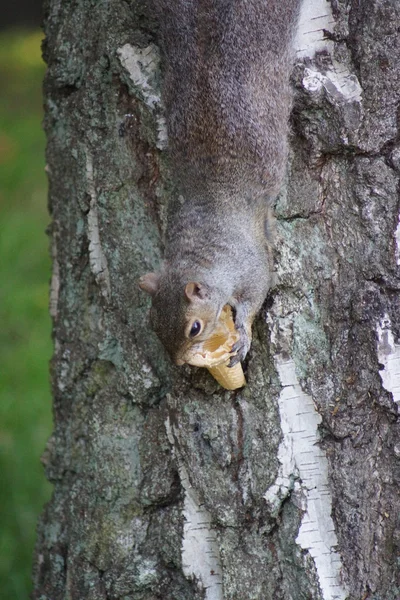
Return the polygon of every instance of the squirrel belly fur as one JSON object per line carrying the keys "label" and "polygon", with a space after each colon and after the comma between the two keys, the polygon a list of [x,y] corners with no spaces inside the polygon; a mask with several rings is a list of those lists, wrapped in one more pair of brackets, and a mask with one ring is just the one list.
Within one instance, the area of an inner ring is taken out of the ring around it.
{"label": "squirrel belly fur", "polygon": [[233,349],[232,365],[245,357],[251,344],[251,325],[271,286],[271,243],[266,234],[270,226],[271,206],[281,187],[287,159],[288,122],[291,108],[290,74],[292,66],[292,47],[301,0],[153,0],[159,21],[164,73],[163,97],[166,110],[170,156],[173,176],[181,195],[180,209],[168,220],[166,247],[163,266],[160,272],[144,275],[138,284],[152,296],[151,324],[172,358],[178,364],[182,364],[189,349],[212,335],[224,304],[233,306],[240,340]]}

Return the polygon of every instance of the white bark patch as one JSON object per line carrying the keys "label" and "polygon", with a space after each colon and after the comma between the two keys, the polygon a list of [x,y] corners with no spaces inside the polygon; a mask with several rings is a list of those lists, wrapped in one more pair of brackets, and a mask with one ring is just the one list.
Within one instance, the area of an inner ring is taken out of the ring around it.
{"label": "white bark patch", "polygon": [[333,48],[333,42],[325,38],[324,30],[328,31],[332,31],[335,23],[332,13],[330,2],[327,0],[303,0],[299,20],[295,42],[296,54],[298,58],[308,57],[313,58],[317,52],[325,50],[331,53]]}
{"label": "white bark patch", "polygon": [[345,600],[347,593],[341,581],[341,570],[342,566],[339,554],[336,552],[337,540],[331,515],[332,501],[328,480],[328,465],[326,457],[319,447],[319,434],[318,429],[321,419],[314,406],[312,398],[303,391],[296,376],[294,360],[284,359],[278,355],[275,360],[282,386],[282,390],[279,400],[279,407],[283,439],[280,445],[278,455],[281,464],[276,482],[266,491],[265,498],[273,510],[277,510],[280,503],[293,487],[294,477],[300,480],[300,489],[303,505],[304,513],[296,541],[303,549],[308,551],[313,558],[318,576],[323,600]]}
{"label": "white bark patch", "polygon": [[205,591],[205,600],[223,600],[222,575],[219,554],[219,547],[215,531],[211,527],[211,515],[201,504],[196,491],[191,485],[188,476],[187,471],[178,454],[170,421],[167,418],[166,425],[167,434],[177,460],[181,483],[185,491],[184,509],[183,513],[185,520],[182,543],[182,565],[185,576],[189,579],[195,578],[200,589]]}
{"label": "white bark patch", "polygon": [[[317,53],[324,51],[333,56],[334,42],[325,37],[324,31],[332,32],[335,24],[330,3],[326,0],[303,0],[295,42],[296,54],[297,58],[314,58]],[[332,99],[337,102],[361,102],[362,89],[356,76],[349,71],[347,67],[339,63],[332,58],[331,69],[324,74],[312,69],[306,68],[302,84],[309,93],[318,93],[323,87]]]}
{"label": "white bark patch", "polygon": [[352,74],[344,67],[335,61],[332,61],[333,70],[327,71],[326,75],[312,69],[306,68],[304,72],[304,76],[302,82],[305,89],[312,94],[320,91],[323,86],[331,99],[339,103],[346,102],[361,102],[362,89],[356,76]]}
{"label": "white bark patch", "polygon": [[53,319],[57,319],[58,309],[58,301],[60,285],[60,272],[58,260],[57,255],[57,244],[55,236],[53,236],[52,247],[52,273],[50,291],[49,309],[50,315]]}
{"label": "white bark patch", "polygon": [[395,233],[395,243],[396,247],[395,248],[396,262],[400,267],[400,214],[397,227]]}
{"label": "white bark patch", "polygon": [[87,191],[90,198],[90,208],[87,216],[88,222],[89,256],[90,268],[101,291],[106,300],[109,300],[111,290],[109,273],[107,261],[102,249],[100,238],[97,205],[97,199],[93,174],[93,165],[91,156],[87,155],[86,165]]}
{"label": "white bark patch", "polygon": [[391,328],[391,322],[388,315],[384,315],[377,327],[377,334],[378,338],[377,349],[378,360],[384,367],[380,371],[383,387],[392,394],[394,403],[400,404],[400,344],[396,344],[394,338]]}
{"label": "white bark patch", "polygon": [[159,88],[157,82],[159,80],[160,60],[159,54],[156,46],[151,44],[145,48],[140,48],[130,44],[126,44],[117,50],[117,52],[121,64],[129,74],[131,80],[143,100],[148,107],[155,115],[157,124],[157,147],[161,149],[165,148],[167,144],[167,130],[165,118],[161,114],[162,110],[162,106]]}

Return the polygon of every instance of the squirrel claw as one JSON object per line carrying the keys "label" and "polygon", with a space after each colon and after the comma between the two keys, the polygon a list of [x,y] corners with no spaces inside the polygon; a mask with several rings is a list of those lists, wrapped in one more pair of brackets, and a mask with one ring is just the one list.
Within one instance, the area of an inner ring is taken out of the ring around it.
{"label": "squirrel claw", "polygon": [[241,340],[238,340],[238,341],[234,343],[231,350],[231,354],[233,354],[240,350],[242,344]]}
{"label": "squirrel claw", "polygon": [[231,357],[228,366],[227,364],[228,368],[232,368],[233,367],[240,362],[240,359],[238,355],[236,355]]}

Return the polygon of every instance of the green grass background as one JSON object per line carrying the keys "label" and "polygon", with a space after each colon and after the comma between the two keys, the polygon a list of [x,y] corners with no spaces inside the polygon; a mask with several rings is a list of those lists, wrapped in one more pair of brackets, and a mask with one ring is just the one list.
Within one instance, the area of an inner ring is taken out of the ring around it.
{"label": "green grass background", "polygon": [[51,326],[48,314],[48,288],[50,273],[48,242],[45,232],[49,219],[47,212],[47,185],[44,170],[44,134],[41,127],[42,113],[42,95],[41,88],[45,67],[41,59],[40,45],[42,36],[41,32],[14,32],[0,33],[0,597],[9,600],[28,600],[31,589],[31,568],[37,518],[51,493],[51,486],[46,482],[40,460],[46,441],[51,431],[51,404],[49,388],[48,363],[52,350],[50,334]]}

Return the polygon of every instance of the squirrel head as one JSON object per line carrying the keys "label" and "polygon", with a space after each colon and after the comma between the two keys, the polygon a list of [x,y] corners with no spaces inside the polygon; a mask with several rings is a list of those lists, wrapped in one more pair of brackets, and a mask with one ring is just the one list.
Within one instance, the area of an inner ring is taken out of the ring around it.
{"label": "squirrel head", "polygon": [[150,312],[150,319],[152,327],[168,352],[172,360],[178,365],[184,364],[190,357],[196,346],[209,337],[215,329],[224,303],[216,300],[209,286],[203,283],[194,281],[185,281],[173,274],[166,272],[159,273],[149,273],[141,277],[139,281],[139,287],[150,295],[152,300],[152,306]]}

